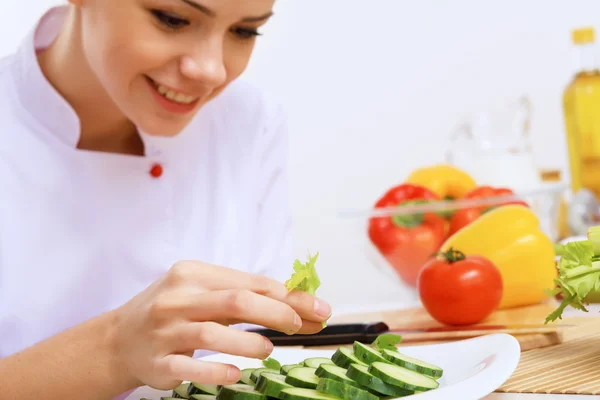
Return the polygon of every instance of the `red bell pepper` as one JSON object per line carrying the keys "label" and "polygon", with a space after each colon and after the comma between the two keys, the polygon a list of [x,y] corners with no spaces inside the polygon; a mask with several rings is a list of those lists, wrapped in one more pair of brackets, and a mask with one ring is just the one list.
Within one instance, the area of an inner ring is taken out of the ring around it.
{"label": "red bell pepper", "polygon": [[[526,202],[517,200],[507,201],[500,200],[493,205],[488,205],[457,210],[453,213],[450,221],[449,236],[455,233],[459,230],[473,222],[485,213],[499,206],[511,204],[520,204],[525,206],[529,206]],[[490,198],[514,195],[513,191],[507,188],[487,186],[479,186],[465,195],[462,199]]]}
{"label": "red bell pepper", "polygon": [[[447,222],[444,217],[433,212],[431,213],[374,217],[369,220],[368,234],[371,241],[389,263],[404,282],[410,286],[416,287],[418,275],[422,266],[438,251],[446,236]],[[374,208],[384,208],[411,205],[441,200],[438,196],[428,189],[418,185],[402,184],[389,189],[376,203]]]}

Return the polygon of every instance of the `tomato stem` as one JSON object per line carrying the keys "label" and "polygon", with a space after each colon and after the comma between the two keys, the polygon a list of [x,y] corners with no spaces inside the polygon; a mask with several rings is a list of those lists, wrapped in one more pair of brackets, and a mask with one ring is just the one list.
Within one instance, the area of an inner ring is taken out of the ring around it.
{"label": "tomato stem", "polygon": [[438,252],[437,255],[441,256],[447,262],[451,264],[456,262],[461,261],[466,259],[466,255],[462,252],[451,247],[448,251],[444,252]]}

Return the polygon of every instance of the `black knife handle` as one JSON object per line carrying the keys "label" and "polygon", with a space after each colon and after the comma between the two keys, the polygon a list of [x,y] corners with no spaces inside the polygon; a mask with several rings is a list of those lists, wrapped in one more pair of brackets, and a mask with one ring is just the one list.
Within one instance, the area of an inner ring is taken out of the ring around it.
{"label": "black knife handle", "polygon": [[380,335],[389,331],[389,327],[382,322],[367,324],[337,324],[329,325],[319,332],[315,334],[302,334],[290,335],[277,331],[266,328],[249,330],[251,332],[258,333],[270,339],[275,346],[314,346],[351,344],[357,341],[363,343],[371,343]]}

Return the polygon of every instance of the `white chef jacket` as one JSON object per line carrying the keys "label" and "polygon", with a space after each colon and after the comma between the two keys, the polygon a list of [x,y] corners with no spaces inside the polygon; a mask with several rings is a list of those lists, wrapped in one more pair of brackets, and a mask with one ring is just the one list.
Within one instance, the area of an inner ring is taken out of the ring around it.
{"label": "white chef jacket", "polygon": [[[133,156],[80,150],[76,148],[80,132],[78,117],[69,105],[46,80],[36,60],[36,50],[49,45],[58,33],[66,8],[58,6],[45,14],[14,54],[0,61],[0,359],[104,312],[118,307],[146,288],[179,260],[197,260],[269,276],[283,282],[292,272],[290,229],[285,168],[287,144],[285,118],[281,108],[258,89],[241,81],[234,82],[218,97],[204,107],[185,130],[174,138],[154,137],[140,133],[145,146],[145,156]],[[158,179],[150,173],[154,165],[161,165],[164,172]]]}

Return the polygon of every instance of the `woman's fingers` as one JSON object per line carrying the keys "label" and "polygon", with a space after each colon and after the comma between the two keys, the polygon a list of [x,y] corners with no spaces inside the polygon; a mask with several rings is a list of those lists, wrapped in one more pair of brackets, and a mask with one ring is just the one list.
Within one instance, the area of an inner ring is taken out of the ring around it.
{"label": "woman's fingers", "polygon": [[170,272],[174,284],[183,283],[197,282],[203,286],[206,291],[239,290],[250,291],[288,304],[305,320],[323,322],[331,316],[331,308],[327,303],[303,291],[295,290],[289,292],[284,284],[266,277],[236,270],[208,264],[200,264],[193,262],[182,262],[174,266]]}
{"label": "woman's fingers", "polygon": [[201,349],[250,358],[265,359],[270,355],[273,349],[273,344],[266,338],[258,334],[230,328],[215,322],[196,322],[178,325],[174,330],[173,334],[174,346],[176,350],[182,352],[192,350]]}
{"label": "woman's fingers", "polygon": [[297,290],[294,290],[289,293],[284,301],[288,304],[305,320],[322,322],[328,319],[331,315],[331,308],[329,304],[305,292]]}
{"label": "woman's fingers", "polygon": [[314,334],[319,332],[323,330],[323,326],[321,322],[308,321],[304,320],[303,323],[302,327],[298,332],[297,330],[296,334]]}
{"label": "woman's fingers", "polygon": [[197,282],[203,286],[206,290],[215,291],[234,289],[243,289],[252,291],[256,293],[276,299],[283,300],[287,295],[287,290],[284,284],[264,276],[253,274],[219,266],[209,264],[190,261],[176,263],[169,272],[170,279],[176,285],[182,282]]}
{"label": "woman's fingers", "polygon": [[161,376],[162,380],[175,382],[184,381],[192,381],[205,384],[224,385],[233,384],[239,381],[241,377],[241,372],[237,367],[233,365],[204,361],[196,359],[183,355],[172,354],[163,358],[157,362],[156,369],[157,376]]}
{"label": "woman's fingers", "polygon": [[299,331],[303,326],[302,318],[288,304],[260,295],[248,290],[221,290],[202,294],[198,297],[198,301],[189,305],[189,318],[194,321],[238,321],[263,326],[289,334],[293,334]]}

